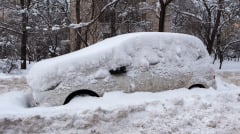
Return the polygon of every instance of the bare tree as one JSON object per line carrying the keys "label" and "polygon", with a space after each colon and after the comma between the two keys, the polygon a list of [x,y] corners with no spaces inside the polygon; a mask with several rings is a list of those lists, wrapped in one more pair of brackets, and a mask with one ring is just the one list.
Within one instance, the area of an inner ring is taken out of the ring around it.
{"label": "bare tree", "polygon": [[[87,16],[90,14],[94,14],[90,12],[92,11],[87,12],[87,15],[86,12],[80,10],[80,7],[83,6],[89,6],[93,8],[96,8],[91,5],[87,5],[88,3],[88,1],[77,0],[76,3],[71,3],[73,14],[75,14],[76,15],[72,15],[72,23],[70,26],[74,31],[72,32],[75,32],[70,35],[74,38],[71,38],[71,51],[74,51],[84,47],[84,46],[88,46],[88,39],[86,36],[87,36],[86,32],[87,31],[83,32],[83,28],[87,28],[84,30],[89,30],[89,27],[95,24],[96,22],[106,10],[112,7],[121,0],[113,0],[105,4],[95,16],[95,13],[93,18],[93,15]],[[92,0],[91,3],[94,3],[97,2]],[[97,12],[95,11],[92,9],[93,12]],[[85,45],[80,45],[83,43]],[[84,35],[85,33],[85,38],[84,39]],[[85,19],[80,19],[83,18]],[[74,2],[73,0],[72,2]],[[91,10],[90,8],[89,10]],[[81,5],[82,4],[84,5]],[[77,46],[79,47],[76,47]]]}
{"label": "bare tree", "polygon": [[[214,42],[219,31],[218,30],[220,26],[221,16],[222,16],[224,0],[218,0],[217,6],[218,5],[216,8],[216,14],[214,18],[212,17],[211,17],[213,13],[212,12],[211,8],[207,2],[205,1],[207,0],[203,0],[203,3],[205,7],[207,14],[207,19],[208,25],[207,23],[206,30],[207,32],[205,36],[206,37],[207,45],[207,49],[209,54],[212,54],[214,43]],[[213,26],[211,22],[215,22],[213,24]]]}
{"label": "bare tree", "polygon": [[[25,68],[26,60],[41,60],[41,59],[59,55],[66,53],[63,49],[69,49],[62,45],[62,41],[67,42],[69,35],[67,25],[69,25],[69,17],[68,4],[67,0],[63,1],[64,0],[48,0],[44,1],[40,0],[20,0],[16,2],[8,1],[1,1],[0,7],[5,8],[5,15],[4,20],[0,19],[0,29],[2,33],[0,36],[0,40],[4,40],[7,44],[11,43],[11,47],[12,51],[10,51],[3,46],[2,51],[8,51],[8,56],[12,52],[14,52],[15,59],[21,59],[22,68]],[[11,41],[6,42],[9,37]],[[6,56],[5,53],[2,57]]]}
{"label": "bare tree", "polygon": [[[220,59],[220,64],[222,65],[223,60],[227,49],[226,49],[229,43],[239,40],[239,32],[235,32],[238,30],[233,26],[239,23],[239,8],[240,4],[238,0],[231,0],[233,1],[223,0],[212,1],[206,0],[199,0],[201,1],[192,0],[190,3],[182,5],[182,8],[175,8],[176,14],[175,20],[173,21],[175,25],[174,28],[177,32],[182,32],[195,35],[199,37],[203,40],[207,47],[208,53],[214,55]],[[191,6],[195,6],[197,8],[188,8]]]}

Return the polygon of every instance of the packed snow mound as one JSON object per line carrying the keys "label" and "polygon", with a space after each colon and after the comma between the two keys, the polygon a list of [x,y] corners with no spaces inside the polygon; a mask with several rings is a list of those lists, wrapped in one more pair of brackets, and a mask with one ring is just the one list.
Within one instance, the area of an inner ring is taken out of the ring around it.
{"label": "packed snow mound", "polygon": [[55,107],[42,107],[28,108],[28,99],[30,94],[27,92],[12,92],[0,95],[0,133],[63,133],[110,134],[114,133],[119,134],[125,133],[128,134],[136,134],[149,133],[153,134],[160,133],[176,133],[183,134],[190,133],[197,134],[201,133],[216,134],[216,133],[223,134],[227,133],[238,134],[240,130],[239,123],[240,117],[239,113],[240,107],[240,95],[239,97],[240,88],[223,82],[218,78],[218,90],[210,89],[195,89],[191,90],[185,89],[179,89],[156,93],[140,92],[129,94],[118,92],[112,92],[106,93],[102,98],[86,97],[80,97],[75,99],[67,105]]}
{"label": "packed snow mound", "polygon": [[[65,55],[54,58],[41,61],[35,64],[31,69],[27,78],[28,83],[32,89],[38,91],[42,91],[47,89],[62,82],[66,78],[72,79],[74,80],[73,76],[78,74],[78,76],[83,75],[78,81],[83,81],[88,83],[94,82],[94,78],[99,77],[101,78],[107,75],[105,70],[101,70],[97,71],[97,73],[90,77],[84,76],[84,73],[90,70],[95,71],[95,69],[101,66],[110,70],[120,66],[126,66],[130,65],[137,68],[148,69],[150,64],[151,66],[160,62],[163,64],[175,64],[171,66],[181,66],[181,64],[187,64],[191,60],[195,60],[200,57],[206,57],[207,52],[201,40],[195,37],[194,36],[176,33],[143,32],[138,33],[133,33],[121,35],[111,38],[104,40],[93,45],[75,52],[70,53]],[[196,49],[200,51],[196,53],[191,53],[191,49]],[[172,55],[177,61],[171,59]],[[183,49],[179,46],[183,46],[187,49]],[[160,68],[164,66],[159,65]],[[156,53],[151,53],[154,51]],[[189,59],[185,61],[184,59]],[[135,60],[140,59],[142,60]]]}

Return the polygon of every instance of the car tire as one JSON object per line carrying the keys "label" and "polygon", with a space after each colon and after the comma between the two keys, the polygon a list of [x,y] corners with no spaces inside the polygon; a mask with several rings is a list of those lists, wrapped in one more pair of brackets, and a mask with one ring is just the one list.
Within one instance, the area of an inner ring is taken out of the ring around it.
{"label": "car tire", "polygon": [[197,84],[190,86],[188,89],[200,88],[204,88],[206,87],[201,84]]}
{"label": "car tire", "polygon": [[93,91],[85,89],[81,89],[83,90],[78,90],[68,95],[68,96],[65,100],[63,105],[67,104],[68,103],[74,98],[77,96],[88,96],[99,97],[99,95]]}

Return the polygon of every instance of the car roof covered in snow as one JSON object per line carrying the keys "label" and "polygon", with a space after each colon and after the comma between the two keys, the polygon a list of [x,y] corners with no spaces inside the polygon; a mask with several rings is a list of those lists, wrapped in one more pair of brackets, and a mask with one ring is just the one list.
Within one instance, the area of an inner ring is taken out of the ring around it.
{"label": "car roof covered in snow", "polygon": [[[206,49],[201,40],[194,36],[184,34],[174,33],[147,32],[139,32],[137,33],[133,33],[125,34],[106,39],[88,47],[68,54],[45,60],[43,60],[35,64],[31,69],[27,77],[28,83],[33,89],[42,90],[60,81],[61,77],[66,77],[68,72],[80,71],[84,71],[86,68],[97,67],[104,63],[108,64],[108,68],[113,68],[118,66],[122,66],[131,64],[133,57],[142,58],[143,59],[147,57],[147,60],[150,64],[158,61],[159,57],[163,57],[165,56],[169,57],[174,56],[178,58],[181,57],[188,57],[196,59],[199,55],[198,52],[203,57],[207,55]],[[155,54],[154,52],[160,52]],[[106,63],[107,60],[110,63]],[[180,47],[184,47],[183,49]],[[51,80],[52,82],[48,81]]]}

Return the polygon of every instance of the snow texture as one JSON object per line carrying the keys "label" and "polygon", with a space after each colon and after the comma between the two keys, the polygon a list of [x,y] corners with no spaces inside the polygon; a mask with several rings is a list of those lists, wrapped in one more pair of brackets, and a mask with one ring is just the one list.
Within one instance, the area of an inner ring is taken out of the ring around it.
{"label": "snow texture", "polygon": [[[28,83],[33,90],[36,101],[40,103],[50,103],[50,105],[61,105],[69,94],[77,90],[84,89],[92,90],[101,96],[104,93],[108,91],[124,90],[124,92],[143,91],[154,91],[178,88],[185,87],[189,87],[194,84],[203,84],[205,87],[214,86],[213,75],[214,72],[210,64],[210,58],[203,43],[198,38],[189,35],[172,33],[161,33],[157,32],[147,33],[134,33],[117,36],[100,42],[81,50],[69,54],[46,60],[36,63],[29,72],[27,79]],[[123,66],[127,67],[127,73],[125,77],[115,77],[109,74],[108,70],[114,70],[117,68]]]}
{"label": "snow texture", "polygon": [[118,92],[114,92],[106,93],[103,97],[99,98],[84,97],[77,98],[67,105],[55,107],[41,107],[29,108],[29,100],[31,96],[29,92],[11,92],[0,95],[0,133],[6,134],[23,133],[74,133],[97,134],[120,134],[124,133],[129,134],[140,134],[147,133],[154,134],[158,133],[162,134],[169,133],[187,134],[185,133],[198,134],[204,133],[213,134],[224,134],[229,133],[234,134],[238,134],[240,130],[239,124],[240,118],[239,110],[240,112],[240,95],[239,97],[240,88],[226,83],[222,81],[218,77],[218,86],[217,90],[211,89],[195,89],[191,90],[185,89],[177,89],[158,93],[140,92],[129,94]]}
{"label": "snow texture", "polygon": [[[164,134],[168,133],[185,134],[189,133],[194,134],[239,134],[240,128],[239,124],[240,118],[239,110],[240,112],[240,96],[239,98],[240,88],[230,83],[226,83],[217,76],[217,90],[211,89],[195,89],[191,90],[183,89],[177,89],[158,93],[142,92],[138,92],[130,94],[119,92],[112,92],[106,93],[102,98],[90,98],[92,97],[77,98],[68,104],[63,106],[51,107],[29,107],[31,100],[31,93],[26,89],[23,91],[17,91],[0,94],[0,133],[3,134],[28,133],[54,133],[58,134],[73,133],[96,134],[120,134],[124,133],[129,134]],[[239,64],[240,62],[225,62],[224,66],[226,67],[227,71],[240,72]],[[15,79],[17,76],[0,74],[0,79],[7,80]],[[0,87],[6,84],[0,82]],[[11,87],[9,87],[9,91],[12,91]],[[99,72],[100,74],[105,72]]]}
{"label": "snow texture", "polygon": [[[201,57],[206,57],[207,54],[204,47],[201,42],[201,41],[194,37],[189,35],[167,33],[163,34],[157,33],[139,33],[135,34],[128,34],[115,37],[111,39],[108,39],[86,48],[69,54],[46,60],[41,61],[33,66],[29,73],[28,78],[29,85],[35,90],[44,90],[59,82],[60,77],[68,77],[74,73],[79,72],[83,72],[87,69],[96,67],[102,64],[108,64],[106,69],[113,69],[119,66],[126,66],[131,64],[136,67],[140,66],[146,69],[152,64],[156,64],[162,60],[161,62],[168,64],[169,59],[171,61],[173,55],[180,61],[173,61],[169,64],[175,63],[178,64],[182,63],[191,62],[192,61],[182,61],[182,60],[191,58],[196,60],[198,56],[204,55]],[[183,50],[179,47],[175,48],[178,44],[190,48],[187,50]],[[200,53],[192,53],[191,50],[199,48]],[[157,53],[151,53],[152,49],[156,49]],[[134,58],[142,59],[140,60],[134,60],[137,62],[133,62]],[[182,42],[192,42],[188,44],[183,44]],[[104,63],[109,59],[110,63]],[[161,59],[158,57],[164,57]],[[195,45],[197,46],[190,46]]]}

